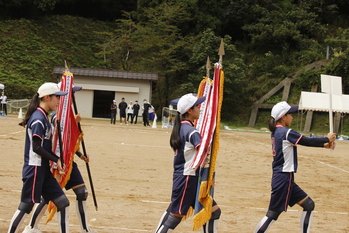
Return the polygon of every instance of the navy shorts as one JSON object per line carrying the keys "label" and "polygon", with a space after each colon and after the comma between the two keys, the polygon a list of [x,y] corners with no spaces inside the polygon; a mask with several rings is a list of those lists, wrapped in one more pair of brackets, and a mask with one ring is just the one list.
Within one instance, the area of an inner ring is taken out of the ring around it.
{"label": "navy shorts", "polygon": [[194,207],[195,206],[195,202],[196,192],[198,184],[198,176],[186,176],[179,174],[174,174],[173,179],[172,195],[171,200],[170,212],[176,214],[186,215],[190,207]]}
{"label": "navy shorts", "polygon": [[66,190],[68,190],[75,186],[79,185],[84,184],[84,181],[76,163],[73,160],[72,166],[72,170],[70,176],[70,178],[65,187]]}
{"label": "navy shorts", "polygon": [[40,203],[41,199],[41,195],[47,202],[61,196],[65,194],[57,181],[53,176],[50,170],[50,166],[33,166],[25,165],[25,169],[24,167],[22,177],[23,185],[21,197],[21,201],[24,202]]}
{"label": "navy shorts", "polygon": [[126,112],[124,111],[120,111],[120,118],[126,118]]}
{"label": "navy shorts", "polygon": [[278,212],[287,211],[288,206],[292,206],[304,199],[307,195],[294,181],[294,173],[290,173],[286,172],[285,173],[279,172],[274,172],[272,179],[272,192],[270,201],[269,210],[280,211]]}

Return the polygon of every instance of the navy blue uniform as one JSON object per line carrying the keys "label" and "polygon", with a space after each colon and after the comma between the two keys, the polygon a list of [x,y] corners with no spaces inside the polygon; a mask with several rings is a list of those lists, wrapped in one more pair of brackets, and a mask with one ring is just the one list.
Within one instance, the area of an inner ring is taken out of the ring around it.
{"label": "navy blue uniform", "polygon": [[273,162],[272,165],[273,170],[272,185],[272,191],[269,209],[276,211],[287,211],[287,206],[292,206],[306,197],[307,195],[294,181],[294,173],[297,172],[298,165],[297,146],[298,144],[308,146],[323,147],[324,143],[329,142],[328,138],[307,138],[295,131],[281,125],[276,125],[276,131],[271,135],[272,143]]}
{"label": "navy blue uniform", "polygon": [[201,136],[198,130],[193,126],[192,122],[187,120],[183,120],[181,124],[180,134],[181,140],[183,143],[180,149],[176,151],[176,154],[174,158],[174,169],[173,182],[170,212],[179,214],[186,215],[188,210],[190,206],[194,207],[195,203],[196,192],[198,183],[198,176],[197,171],[189,167],[196,154],[197,149],[200,145],[201,141]]}
{"label": "navy blue uniform", "polygon": [[[33,113],[28,121],[26,129],[26,141],[24,155],[24,164],[22,172],[23,185],[21,199],[22,202],[28,202],[39,203],[42,195],[45,200],[52,200],[64,194],[58,183],[50,171],[49,160],[56,162],[59,158],[52,153],[52,143],[51,139],[52,133],[52,129],[45,110],[40,107],[38,107],[36,111]],[[39,137],[42,141],[42,147],[52,156],[45,156],[37,154],[33,151],[32,146],[33,145],[32,141],[34,137]]]}

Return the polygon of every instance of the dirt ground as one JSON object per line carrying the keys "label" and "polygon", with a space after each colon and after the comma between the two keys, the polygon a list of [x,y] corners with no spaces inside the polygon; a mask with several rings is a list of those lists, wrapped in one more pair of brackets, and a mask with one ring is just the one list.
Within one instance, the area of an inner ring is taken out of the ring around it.
{"label": "dirt ground", "polygon": [[[98,212],[95,209],[91,192],[88,199],[88,215],[90,227],[100,233],[109,232],[153,232],[157,225],[160,217],[169,204],[171,190],[172,168],[173,154],[169,146],[170,129],[144,127],[140,124],[127,126],[118,124],[111,126],[108,120],[97,120],[83,119],[82,123],[87,151],[91,158],[90,165],[98,206]],[[216,172],[215,198],[222,210],[219,232],[235,232],[239,233],[252,232],[257,224],[265,214],[269,203],[272,159],[269,133],[262,133],[222,130],[220,139],[221,143]],[[299,170],[295,177],[296,181],[315,201],[316,207],[312,223],[312,232],[320,233],[349,232],[349,155],[349,141],[337,141],[337,146],[334,151],[318,148],[299,147]],[[21,170],[23,163],[23,153],[25,130],[18,125],[19,120],[16,116],[0,117],[0,232],[6,232],[11,219],[20,201],[21,179]],[[302,209],[296,205],[280,216],[278,221],[274,223],[269,232],[299,232],[299,219]],[[71,190],[66,192],[71,202],[70,215],[70,232],[80,232],[75,209],[75,195]],[[40,227],[43,232],[59,232],[55,218],[46,225],[43,220]],[[191,232],[192,217],[178,226],[174,232]],[[85,165],[81,159],[75,158],[90,191],[91,191]],[[25,224],[30,220],[27,216]]]}

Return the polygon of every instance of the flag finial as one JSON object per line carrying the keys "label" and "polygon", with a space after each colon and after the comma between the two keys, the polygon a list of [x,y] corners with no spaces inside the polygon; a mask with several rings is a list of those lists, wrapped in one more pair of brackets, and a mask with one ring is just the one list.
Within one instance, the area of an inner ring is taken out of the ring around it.
{"label": "flag finial", "polygon": [[65,66],[65,72],[70,72],[69,69],[68,64],[67,66],[67,62],[68,61],[64,60]]}
{"label": "flag finial", "polygon": [[223,59],[223,55],[225,55],[224,44],[223,38],[221,38],[221,41],[218,54],[219,56],[219,63],[222,64]]}

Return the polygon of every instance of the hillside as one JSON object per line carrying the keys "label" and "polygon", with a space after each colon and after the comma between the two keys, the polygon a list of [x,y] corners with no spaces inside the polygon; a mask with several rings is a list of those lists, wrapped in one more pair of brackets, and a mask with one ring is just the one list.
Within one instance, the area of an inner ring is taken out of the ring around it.
{"label": "hillside", "polygon": [[33,20],[24,19],[16,20],[6,20],[0,21],[0,83],[5,84],[6,88],[7,96],[12,99],[29,98],[33,95],[40,84],[45,81],[57,81],[51,75],[54,66],[63,66],[65,59],[70,67],[91,68],[100,68],[100,64],[103,60],[103,56],[96,56],[96,53],[101,52],[101,46],[104,42],[102,36],[97,33],[107,31],[114,31],[111,23],[70,16],[51,16]]}

